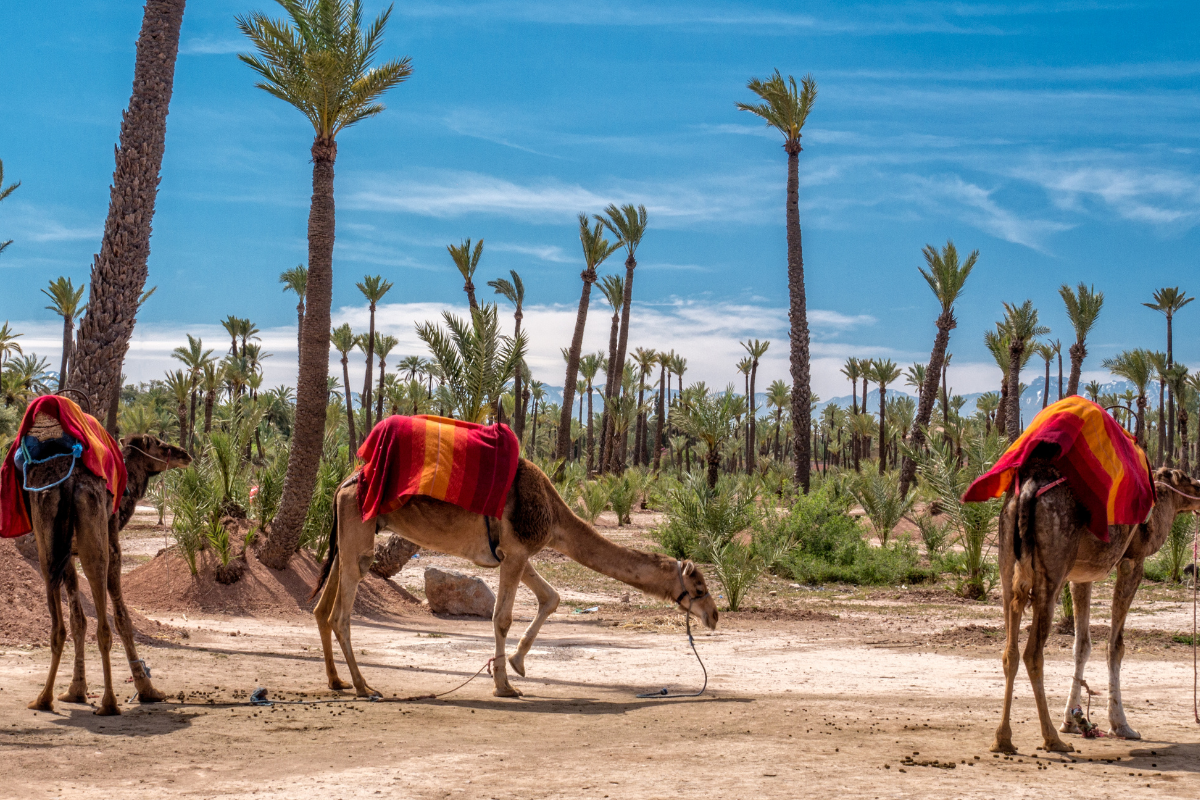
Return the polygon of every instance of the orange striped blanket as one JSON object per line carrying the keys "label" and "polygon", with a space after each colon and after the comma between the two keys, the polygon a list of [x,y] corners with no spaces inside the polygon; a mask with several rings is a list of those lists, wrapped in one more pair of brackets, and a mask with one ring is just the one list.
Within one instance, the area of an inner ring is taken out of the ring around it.
{"label": "orange striped blanket", "polygon": [[1147,457],[1128,432],[1097,404],[1078,396],[1071,396],[1048,406],[1037,415],[1022,434],[1007,450],[992,469],[974,481],[962,497],[964,501],[981,501],[1000,496],[1012,486],[1018,471],[1039,444],[1056,444],[1060,450],[1053,464],[1063,475],[1075,496],[1090,511],[1089,529],[1103,541],[1108,542],[1108,525],[1137,524],[1145,521],[1156,500]]}
{"label": "orange striped blanket", "polygon": [[358,451],[362,464],[358,495],[363,521],[394,511],[415,495],[423,495],[454,504],[478,514],[500,518],[515,475],[519,458],[519,443],[508,426],[501,424],[488,426],[435,416],[410,416],[392,415],[376,425]]}
{"label": "orange striped blanket", "polygon": [[63,396],[47,395],[35,399],[27,407],[16,438],[0,468],[0,539],[20,536],[33,530],[24,500],[22,472],[15,462],[23,438],[29,431],[38,413],[45,414],[57,420],[64,430],[83,445],[82,466],[105,480],[107,488],[114,498],[113,513],[117,512],[127,482],[127,474],[121,449],[96,418],[84,412],[75,402]]}

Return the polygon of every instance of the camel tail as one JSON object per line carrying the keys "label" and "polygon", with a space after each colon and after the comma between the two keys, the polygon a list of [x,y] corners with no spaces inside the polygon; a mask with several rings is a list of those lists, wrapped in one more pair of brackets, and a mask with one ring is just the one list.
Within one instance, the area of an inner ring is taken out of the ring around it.
{"label": "camel tail", "polygon": [[1017,526],[1013,538],[1013,545],[1016,562],[1016,570],[1022,584],[1028,583],[1032,586],[1032,559],[1035,542],[1036,510],[1039,490],[1042,484],[1035,480],[1029,480],[1024,483],[1017,498],[1018,506]]}
{"label": "camel tail", "polygon": [[333,509],[333,519],[328,551],[318,583],[310,595],[309,600],[313,600],[320,592],[330,575],[338,550],[338,532],[337,495],[335,490]]}
{"label": "camel tail", "polygon": [[49,565],[49,578],[51,587],[56,587],[61,583],[71,561],[73,541],[78,523],[76,504],[67,498],[67,492],[59,491],[59,502],[52,525],[50,541]]}

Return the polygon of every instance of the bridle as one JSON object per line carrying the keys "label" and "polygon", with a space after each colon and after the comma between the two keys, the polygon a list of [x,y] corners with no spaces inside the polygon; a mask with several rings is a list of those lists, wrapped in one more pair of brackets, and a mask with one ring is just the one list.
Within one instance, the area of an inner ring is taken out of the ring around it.
{"label": "bridle", "polygon": [[[644,699],[686,698],[701,696],[707,688],[708,674],[696,648],[691,628],[691,610],[695,602],[709,597],[710,593],[706,590],[701,595],[692,595],[684,584],[682,562],[677,559],[676,564],[677,577],[680,590],[674,601],[684,611],[686,628],[689,644],[702,670],[704,678],[703,684],[697,692],[671,694],[665,687],[658,691],[637,694],[636,697]],[[688,597],[688,604],[684,606],[683,599]]]}
{"label": "bridle", "polygon": [[1200,502],[1200,497],[1187,494],[1165,482],[1161,481],[1155,481],[1155,485],[1164,487],[1177,494],[1185,498],[1193,501]]}
{"label": "bridle", "polygon": [[158,457],[152,455],[138,447],[128,442],[125,446],[142,454],[151,459],[162,463],[165,465],[169,465],[169,459],[165,459]]}
{"label": "bridle", "polygon": [[[706,590],[701,595],[692,595],[685,586],[683,579],[683,574],[682,563],[678,558],[676,562],[678,583],[681,590],[675,601],[687,614],[690,620],[692,606],[698,601],[709,597],[710,593]],[[686,606],[682,603],[685,596],[689,601]]]}

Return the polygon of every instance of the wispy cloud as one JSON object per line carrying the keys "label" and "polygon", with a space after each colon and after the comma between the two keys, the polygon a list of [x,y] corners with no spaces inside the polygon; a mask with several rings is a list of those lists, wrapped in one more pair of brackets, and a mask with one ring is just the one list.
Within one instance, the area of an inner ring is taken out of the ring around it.
{"label": "wispy cloud", "polygon": [[940,206],[946,211],[958,216],[964,221],[1001,239],[1028,247],[1041,252],[1045,251],[1045,241],[1050,235],[1072,228],[1071,224],[1049,220],[1026,218],[1002,206],[991,197],[996,192],[964,180],[958,175],[930,178],[913,175],[912,180],[918,188],[919,199]]}
{"label": "wispy cloud", "polygon": [[[1019,172],[1020,176],[1045,188],[1059,208],[1071,211],[1085,211],[1089,201],[1097,202],[1113,210],[1125,219],[1157,225],[1193,225],[1200,221],[1200,177],[1176,170],[1119,168],[1086,165],[1055,169],[1033,167]],[[1093,156],[1096,161],[1104,160],[1101,156]]]}
{"label": "wispy cloud", "polygon": [[249,50],[246,40],[229,37],[218,37],[209,35],[191,38],[182,43],[179,50],[181,55],[215,55],[230,54]]}
{"label": "wispy cloud", "polygon": [[58,218],[59,210],[17,202],[11,206],[12,214],[5,226],[9,232],[7,238],[24,239],[36,242],[63,242],[93,239],[98,243],[102,233],[101,226],[62,222]]}
{"label": "wispy cloud", "polygon": [[822,328],[843,331],[865,326],[874,325],[877,321],[875,317],[866,314],[850,315],[831,310],[817,309],[810,309],[807,313],[808,323],[814,328]]}
{"label": "wispy cloud", "polygon": [[568,257],[561,247],[553,245],[530,245],[487,241],[487,249],[499,252],[510,252],[533,256],[543,261],[555,263],[573,263],[580,259]]}

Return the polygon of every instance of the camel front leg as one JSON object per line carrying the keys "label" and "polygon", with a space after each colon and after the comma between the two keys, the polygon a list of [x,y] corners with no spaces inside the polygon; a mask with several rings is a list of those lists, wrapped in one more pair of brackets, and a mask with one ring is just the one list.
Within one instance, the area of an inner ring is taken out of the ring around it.
{"label": "camel front leg", "polygon": [[522,576],[522,582],[536,595],[539,605],[537,614],[522,636],[516,653],[507,660],[518,675],[525,677],[524,660],[544,622],[559,606],[559,596],[555,589],[535,570],[532,564],[526,563]]}
{"label": "camel front leg", "polygon": [[154,687],[144,662],[138,657],[131,618],[123,599],[120,574],[121,554],[117,538],[116,517],[110,519],[110,543],[107,588],[112,600],[114,621],[125,651],[137,693],[137,698],[140,703],[149,703],[160,702],[166,699],[166,695]]}
{"label": "camel front leg", "polygon": [[[1040,569],[1035,568],[1035,579],[1031,604],[1032,616],[1031,628],[1023,658],[1033,690],[1043,739],[1043,749],[1049,752],[1073,752],[1074,748],[1061,740],[1051,718],[1044,687],[1044,649],[1052,623],[1054,610],[1061,587],[1042,574]],[[1035,554],[1036,561],[1040,552]]]}
{"label": "camel front leg", "polygon": [[1074,583],[1070,584],[1075,624],[1074,657],[1075,663],[1073,679],[1064,713],[1064,720],[1059,728],[1059,732],[1078,734],[1083,733],[1071,713],[1072,709],[1081,705],[1081,695],[1086,664],[1090,657],[1092,646],[1090,634],[1090,607],[1092,586],[1092,582]]}
{"label": "camel front leg", "polygon": [[364,551],[354,558],[350,553],[339,553],[340,566],[338,583],[330,621],[333,630],[336,634],[356,692],[358,697],[380,696],[380,693],[369,686],[363,677],[354,657],[350,635],[350,624],[353,607],[358,586],[373,562],[373,545],[371,550]]}
{"label": "camel front leg", "polygon": [[1010,561],[1010,569],[1004,574],[1002,591],[1005,613],[1005,627],[1006,639],[1002,657],[1005,685],[1002,718],[996,732],[994,742],[990,748],[992,752],[1010,754],[1018,752],[1012,742],[1011,713],[1015,679],[1019,666],[1019,639],[1021,622],[1028,597],[1026,593],[1014,587],[1013,575]]}
{"label": "camel front leg", "polygon": [[1112,606],[1110,634],[1107,655],[1109,675],[1109,698],[1108,703],[1109,735],[1140,741],[1141,735],[1129,726],[1123,707],[1120,683],[1120,674],[1124,651],[1124,628],[1128,612],[1142,578],[1144,569],[1143,559],[1122,559],[1118,564]]}
{"label": "camel front leg", "polygon": [[493,623],[495,636],[494,675],[494,695],[498,697],[517,697],[521,695],[520,691],[514,688],[508,680],[505,660],[506,638],[512,622],[512,613],[517,587],[527,566],[527,559],[508,556],[501,562],[498,590],[493,615]]}
{"label": "camel front leg", "polygon": [[332,635],[334,631],[331,620],[334,606],[338,594],[339,582],[339,557],[335,555],[331,570],[314,611],[314,616],[316,620],[322,644],[324,661],[329,688],[336,690],[350,689],[352,685],[340,679],[336,669],[332,646]]}
{"label": "camel front leg", "polygon": [[70,559],[64,574],[64,580],[70,611],[70,624],[74,650],[74,664],[72,681],[67,691],[57,697],[61,702],[86,703],[85,650],[87,620],[78,589],[78,579],[74,564],[74,559]]}

